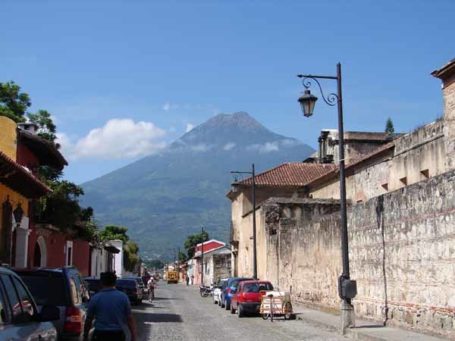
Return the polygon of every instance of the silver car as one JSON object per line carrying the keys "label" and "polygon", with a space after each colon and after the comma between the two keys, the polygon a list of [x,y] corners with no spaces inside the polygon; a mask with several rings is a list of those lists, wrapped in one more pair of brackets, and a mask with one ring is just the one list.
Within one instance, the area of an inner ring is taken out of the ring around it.
{"label": "silver car", "polygon": [[0,340],[35,341],[50,341],[57,340],[57,331],[50,321],[59,319],[59,311],[57,307],[48,306],[43,308],[39,313],[33,298],[28,289],[19,276],[12,271],[4,267],[0,267],[0,323],[1,327]]}
{"label": "silver car", "polygon": [[218,305],[221,306],[221,296],[223,287],[225,286],[228,280],[227,278],[225,279],[221,279],[218,284],[214,287],[213,296],[213,303]]}

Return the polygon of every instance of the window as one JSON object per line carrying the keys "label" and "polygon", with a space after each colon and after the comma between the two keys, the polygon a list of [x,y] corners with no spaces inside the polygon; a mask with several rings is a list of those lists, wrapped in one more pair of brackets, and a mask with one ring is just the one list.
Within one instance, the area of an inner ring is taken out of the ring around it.
{"label": "window", "polygon": [[407,184],[407,177],[404,177],[399,179],[402,184],[406,186]]}
{"label": "window", "polygon": [[73,241],[67,241],[66,244],[66,266],[71,266],[73,262]]}
{"label": "window", "polygon": [[28,321],[32,320],[33,317],[35,313],[35,311],[32,299],[23,284],[15,277],[11,277],[16,288],[22,308],[22,310],[24,314],[24,318]]}
{"label": "window", "polygon": [[69,279],[70,289],[70,293],[71,299],[73,304],[77,305],[81,303],[79,291],[75,281],[74,278],[70,277]]}
{"label": "window", "polygon": [[21,316],[22,312],[22,307],[21,309],[20,301],[17,295],[16,291],[12,282],[9,275],[0,275],[2,283],[3,283],[8,300],[11,308],[12,318],[13,321]]}
{"label": "window", "polygon": [[0,292],[0,326],[8,322],[8,313],[7,302],[6,302],[4,297],[2,294],[1,289]]}

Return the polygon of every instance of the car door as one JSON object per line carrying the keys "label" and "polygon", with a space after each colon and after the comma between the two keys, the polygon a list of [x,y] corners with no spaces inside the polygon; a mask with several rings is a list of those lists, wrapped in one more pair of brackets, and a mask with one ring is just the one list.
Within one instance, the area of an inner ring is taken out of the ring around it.
{"label": "car door", "polygon": [[56,333],[52,324],[47,322],[43,323],[36,321],[37,308],[30,294],[21,281],[15,276],[7,274],[0,274],[0,283],[3,300],[2,304],[4,313],[2,317],[5,321],[4,328],[1,332],[2,340],[47,341],[56,340]]}

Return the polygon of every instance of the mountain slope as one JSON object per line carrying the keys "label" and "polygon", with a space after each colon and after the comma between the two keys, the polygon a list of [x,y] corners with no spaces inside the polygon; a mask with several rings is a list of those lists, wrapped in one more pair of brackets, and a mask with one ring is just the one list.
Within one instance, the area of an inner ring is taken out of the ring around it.
{"label": "mountain slope", "polygon": [[246,113],[236,113],[231,115],[221,114],[196,127],[169,146],[159,154],[150,156],[82,185],[85,192],[83,204],[92,206],[95,210],[97,219],[103,224],[112,223],[128,227],[132,238],[138,241],[142,255],[149,257],[172,256],[188,234],[199,231],[202,226],[209,231],[210,236],[227,241],[229,233],[230,219],[230,202],[225,196],[233,180],[230,170],[249,171],[253,162],[259,172],[283,162],[304,160],[314,150],[297,140],[271,132]]}

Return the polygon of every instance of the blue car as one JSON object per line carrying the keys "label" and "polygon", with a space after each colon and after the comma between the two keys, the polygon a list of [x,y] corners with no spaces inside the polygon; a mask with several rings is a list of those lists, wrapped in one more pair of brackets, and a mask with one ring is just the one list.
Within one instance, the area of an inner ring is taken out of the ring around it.
{"label": "blue car", "polygon": [[230,308],[231,300],[233,295],[237,289],[240,282],[243,281],[247,280],[251,280],[254,278],[240,277],[232,277],[227,280],[222,288],[221,299],[221,307],[223,307],[227,310],[231,309]]}

